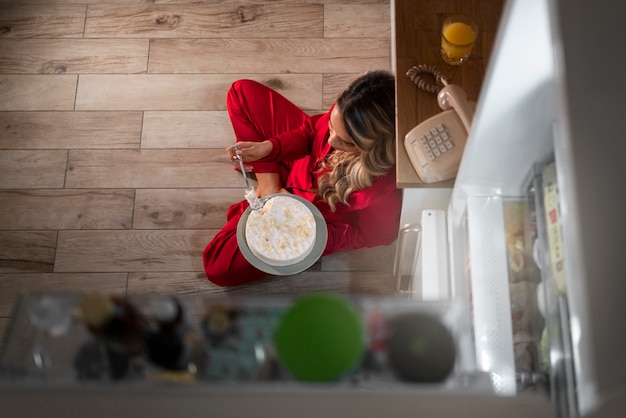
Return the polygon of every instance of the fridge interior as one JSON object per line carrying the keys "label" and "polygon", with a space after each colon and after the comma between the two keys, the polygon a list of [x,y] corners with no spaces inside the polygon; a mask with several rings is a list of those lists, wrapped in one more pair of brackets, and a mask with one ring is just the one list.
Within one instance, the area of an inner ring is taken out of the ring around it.
{"label": "fridge interior", "polygon": [[467,199],[467,207],[455,233],[449,234],[455,299],[468,301],[467,314],[471,321],[475,367],[489,374],[494,391],[501,395],[515,396],[529,394],[549,397],[558,416],[576,416],[578,412],[569,316],[566,286],[562,276],[555,274],[555,265],[563,267],[562,236],[554,234],[561,226],[555,213],[559,209],[549,205],[559,202],[550,193],[555,191],[554,163],[532,168],[521,194],[513,196],[473,196]]}

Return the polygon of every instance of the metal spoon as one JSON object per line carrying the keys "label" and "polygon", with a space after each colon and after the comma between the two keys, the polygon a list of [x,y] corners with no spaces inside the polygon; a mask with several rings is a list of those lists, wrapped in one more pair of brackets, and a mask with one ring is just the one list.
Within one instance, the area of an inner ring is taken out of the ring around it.
{"label": "metal spoon", "polygon": [[240,155],[234,154],[237,160],[242,174],[244,179],[245,185],[245,192],[244,196],[249,203],[252,210],[259,210],[262,206],[255,189],[250,185],[245,171],[243,161]]}

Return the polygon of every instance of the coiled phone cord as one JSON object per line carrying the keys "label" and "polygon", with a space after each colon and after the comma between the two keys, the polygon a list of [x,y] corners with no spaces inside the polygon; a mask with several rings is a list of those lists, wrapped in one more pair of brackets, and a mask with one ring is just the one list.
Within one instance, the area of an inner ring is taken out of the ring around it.
{"label": "coiled phone cord", "polygon": [[[427,65],[419,64],[421,65],[414,66],[406,72],[406,76],[417,85],[417,87],[425,91],[436,94],[443,87],[448,85],[446,78],[436,66],[432,65]],[[430,74],[435,79],[435,83],[428,81],[423,78],[422,74]]]}

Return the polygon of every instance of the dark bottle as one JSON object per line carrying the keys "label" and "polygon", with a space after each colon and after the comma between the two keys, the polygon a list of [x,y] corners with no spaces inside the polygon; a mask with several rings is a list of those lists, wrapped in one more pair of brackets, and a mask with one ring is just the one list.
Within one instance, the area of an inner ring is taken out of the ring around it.
{"label": "dark bottle", "polygon": [[[114,295],[91,294],[84,297],[79,306],[86,326],[93,335],[97,337],[97,341],[86,344],[78,354],[75,363],[79,375],[88,378],[102,377],[102,373],[96,373],[92,370],[108,370],[110,377],[117,379],[128,377],[133,366],[133,359],[139,358],[143,352],[143,336],[146,330],[147,322],[141,313],[124,296]],[[99,354],[106,354],[104,360]],[[103,350],[97,349],[102,346]]]}
{"label": "dark bottle", "polygon": [[150,316],[150,326],[144,337],[144,344],[148,360],[155,365],[168,370],[177,371],[188,371],[192,348],[187,333],[189,329],[186,315],[183,307],[175,297],[159,297],[153,298],[149,304]]}
{"label": "dark bottle", "polygon": [[110,347],[119,351],[125,351],[133,355],[139,355],[142,351],[142,336],[146,327],[146,321],[142,314],[123,296],[113,295],[92,294],[85,297],[80,304],[82,316],[88,329],[96,336],[104,340]]}

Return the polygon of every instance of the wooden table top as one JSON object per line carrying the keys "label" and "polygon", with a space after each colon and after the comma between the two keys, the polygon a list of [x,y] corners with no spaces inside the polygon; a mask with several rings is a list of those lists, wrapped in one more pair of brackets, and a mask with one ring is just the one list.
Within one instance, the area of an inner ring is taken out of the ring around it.
{"label": "wooden table top", "polygon": [[[393,0],[394,20],[392,27],[395,48],[392,55],[397,76],[396,86],[397,108],[397,187],[427,187],[432,188],[453,187],[454,179],[438,183],[423,183],[411,165],[403,145],[405,135],[418,124],[442,111],[438,106],[435,94],[422,91],[405,75],[408,70],[417,64],[435,65],[444,75],[449,83],[461,86],[466,92],[470,102],[478,102],[483,79],[496,35],[497,28],[502,12],[504,0]],[[468,61],[460,66],[452,66],[444,62],[440,55],[440,30],[445,19],[451,14],[462,14],[472,17],[478,24],[479,32],[473,51]]]}

